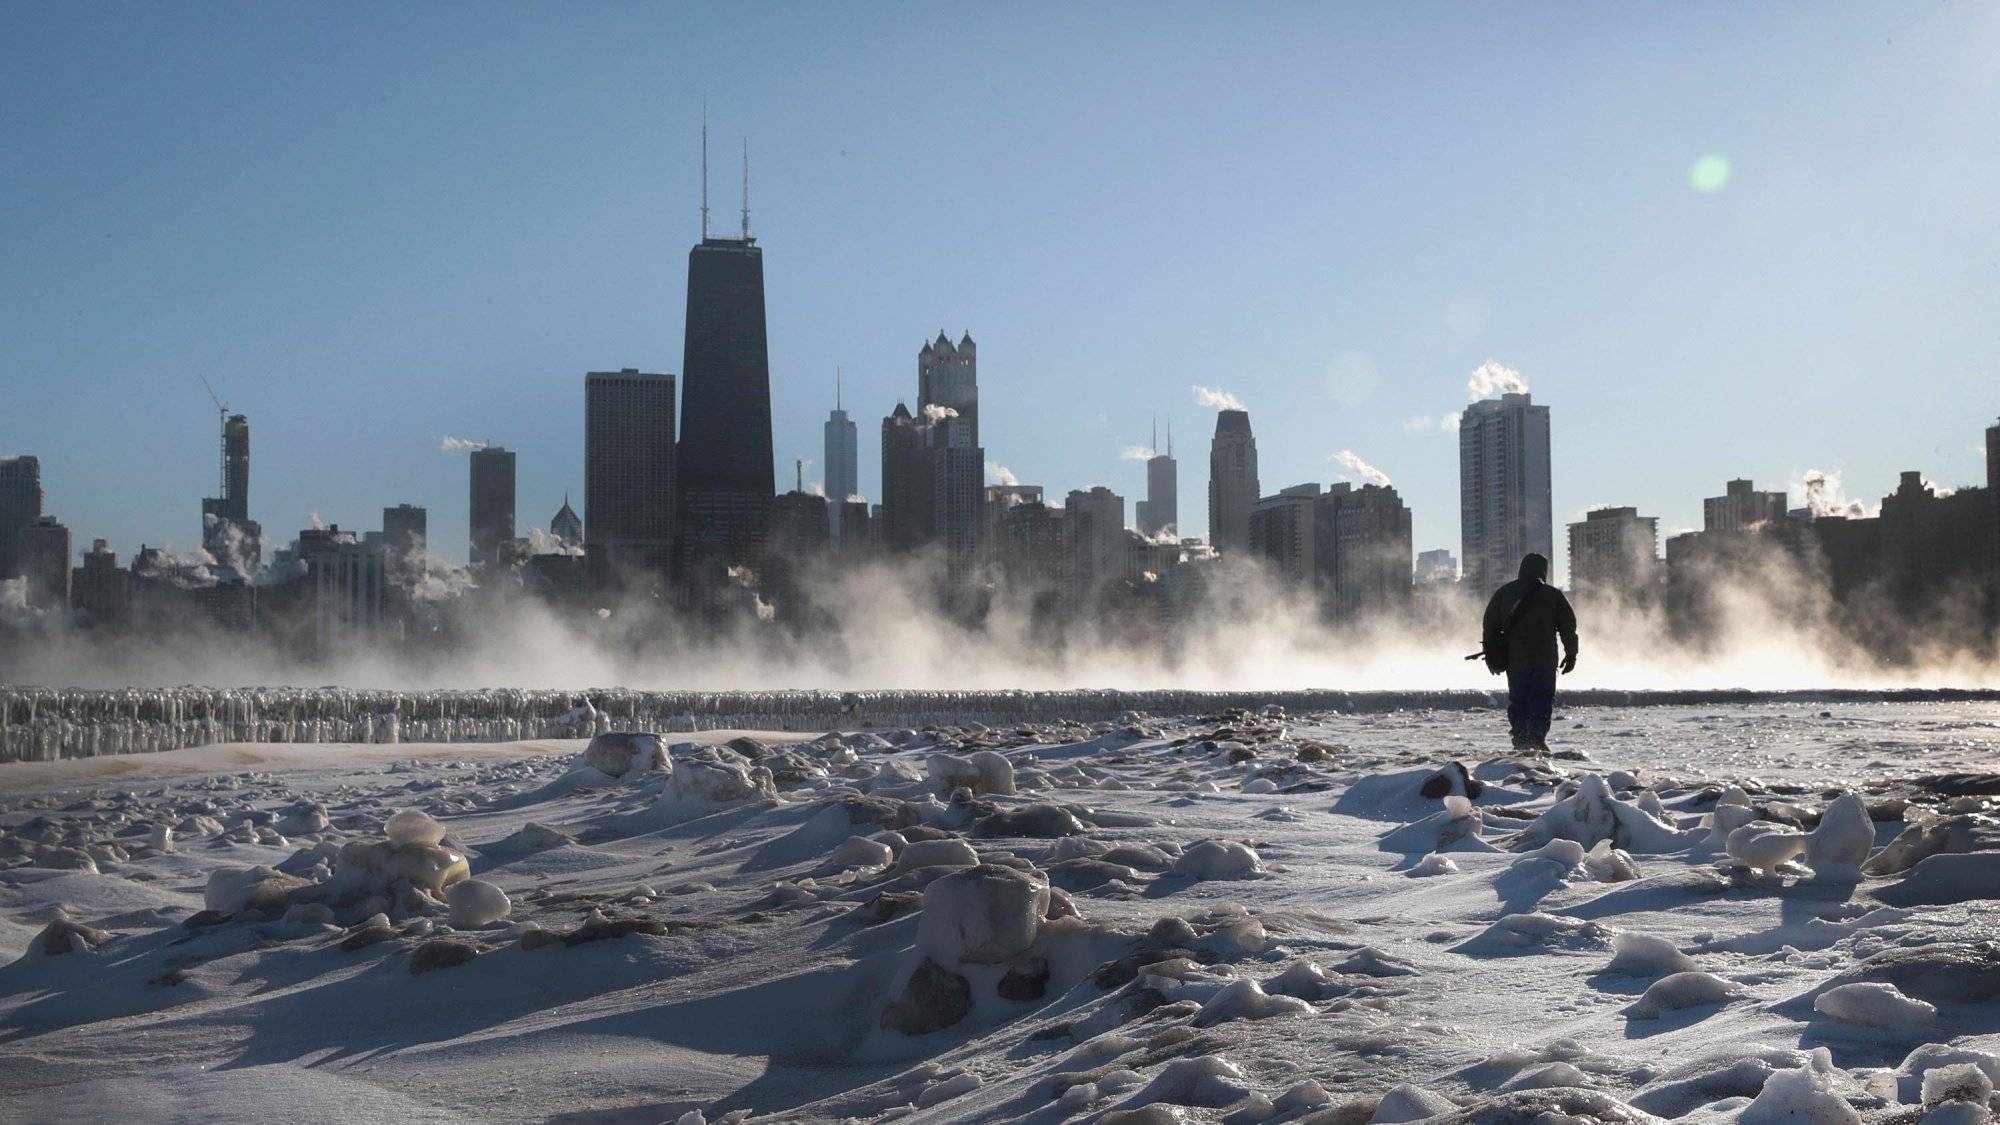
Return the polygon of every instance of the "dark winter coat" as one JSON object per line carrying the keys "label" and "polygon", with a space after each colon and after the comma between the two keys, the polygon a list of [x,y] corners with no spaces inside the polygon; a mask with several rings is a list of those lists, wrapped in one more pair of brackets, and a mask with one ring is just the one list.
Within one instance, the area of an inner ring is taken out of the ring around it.
{"label": "dark winter coat", "polygon": [[1517,603],[1529,590],[1540,587],[1532,602],[1505,642],[1508,668],[1555,670],[1559,663],[1558,638],[1564,652],[1575,654],[1578,650],[1577,625],[1574,611],[1560,590],[1546,584],[1537,576],[1523,576],[1502,586],[1493,596],[1484,614],[1482,638],[1487,652],[1496,652],[1502,644],[1500,638]]}

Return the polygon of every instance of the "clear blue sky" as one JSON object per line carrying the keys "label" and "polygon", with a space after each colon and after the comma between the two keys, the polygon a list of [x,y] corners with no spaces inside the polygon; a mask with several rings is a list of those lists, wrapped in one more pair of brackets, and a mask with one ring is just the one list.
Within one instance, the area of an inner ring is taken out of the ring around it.
{"label": "clear blue sky", "polygon": [[[718,226],[735,223],[735,146],[750,137],[754,228],[765,248],[779,480],[799,455],[817,460],[837,364],[861,430],[861,488],[879,496],[878,418],[915,391],[915,352],[927,336],[970,329],[981,345],[982,430],[991,458],[1057,493],[1102,482],[1137,500],[1144,470],[1118,453],[1170,415],[1182,458],[1183,530],[1204,532],[1208,413],[1192,401],[1193,383],[1230,389],[1251,407],[1267,490],[1340,474],[1328,455],[1349,448],[1390,474],[1414,510],[1417,548],[1458,547],[1456,439],[1407,426],[1463,407],[1467,374],[1490,357],[1520,370],[1553,413],[1557,527],[1594,505],[1635,504],[1668,531],[1699,525],[1701,499],[1738,474],[1774,488],[1810,468],[1840,471],[1849,494],[1878,498],[1905,467],[1952,485],[1980,480],[1977,446],[2000,397],[2000,8],[1986,3],[1162,6],[13,4],[0,9],[0,451],[41,455],[49,506],[86,541],[197,543],[200,499],[214,488],[215,415],[195,376],[205,372],[254,425],[253,513],[281,543],[313,514],[364,530],[400,500],[428,505],[438,546],[463,558],[467,467],[437,446],[449,434],[518,449],[522,524],[541,524],[581,482],[581,373],[607,367],[679,370],[686,250],[697,234],[699,106],[710,103]],[[1693,191],[1689,167],[1706,153],[1730,162],[1721,191]]]}

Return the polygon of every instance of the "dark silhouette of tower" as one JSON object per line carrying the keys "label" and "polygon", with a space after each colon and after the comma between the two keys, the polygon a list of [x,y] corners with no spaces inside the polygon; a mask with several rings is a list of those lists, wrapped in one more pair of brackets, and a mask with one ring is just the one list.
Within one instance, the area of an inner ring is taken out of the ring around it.
{"label": "dark silhouette of tower", "polygon": [[713,577],[727,565],[755,565],[762,552],[775,488],[762,255],[749,231],[746,155],[743,223],[741,238],[710,238],[707,228],[706,183],[706,129],[704,125],[703,238],[689,253],[682,387],[682,430],[678,453],[679,537],[684,577]]}
{"label": "dark silhouette of tower", "polygon": [[584,543],[593,568],[634,568],[665,574],[672,567],[676,514],[676,381],[673,375],[643,373],[628,367],[618,372],[594,372],[585,374],[586,413]]}
{"label": "dark silhouette of tower", "polygon": [[0,457],[0,580],[19,577],[22,571],[19,559],[19,537],[22,529],[35,522],[42,514],[43,492],[40,480],[38,457],[30,456]]}
{"label": "dark silhouette of tower", "polygon": [[1218,552],[1244,551],[1249,547],[1251,511],[1260,499],[1257,450],[1247,411],[1227,409],[1218,412],[1216,430],[1212,440],[1209,491],[1210,541]]}
{"label": "dark silhouette of tower", "polygon": [[514,453],[498,446],[489,446],[471,452],[469,521],[470,533],[470,564],[476,568],[494,567],[508,562],[515,533],[516,458]]}
{"label": "dark silhouette of tower", "polygon": [[1172,452],[1171,420],[1169,421],[1167,449],[1164,453],[1160,451],[1156,424],[1153,445],[1153,455],[1146,460],[1147,497],[1135,504],[1136,525],[1140,533],[1150,538],[1170,531],[1178,533],[1177,464]]}
{"label": "dark silhouette of tower", "polygon": [[932,534],[933,483],[925,431],[901,401],[892,413],[883,420],[881,434],[882,466],[882,509],[881,546],[895,553],[913,550],[928,542]]}
{"label": "dark silhouette of tower", "polygon": [[254,569],[261,563],[261,527],[249,518],[248,495],[250,471],[250,431],[246,416],[235,413],[224,418],[221,429],[221,496],[202,500],[204,548],[222,565],[242,570]]}

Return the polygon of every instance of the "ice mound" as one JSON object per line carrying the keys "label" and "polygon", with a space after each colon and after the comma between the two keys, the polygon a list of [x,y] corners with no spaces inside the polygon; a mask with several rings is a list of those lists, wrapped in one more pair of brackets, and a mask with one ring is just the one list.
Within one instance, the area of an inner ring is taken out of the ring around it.
{"label": "ice mound", "polygon": [[1769,874],[1804,851],[1807,843],[1807,836],[1790,828],[1768,823],[1760,822],[1745,825],[1730,832],[1726,842],[1726,854],[1757,873]]}
{"label": "ice mound", "polygon": [[439,897],[447,886],[470,877],[468,858],[458,851],[440,846],[446,831],[438,821],[418,810],[404,810],[393,815],[384,826],[386,839],[379,841],[350,841],[339,848],[334,866],[333,889],[343,896],[390,889],[394,883],[403,882]]}
{"label": "ice mound", "polygon": [[2000,822],[1987,815],[1966,812],[1923,823],[1913,823],[1865,864],[1863,870],[1870,875],[1888,875],[1903,872],[1932,855],[2000,850]]}
{"label": "ice mound", "polygon": [[1832,802],[1825,811],[1818,826],[1808,835],[1805,848],[1807,864],[1819,879],[1853,882],[1860,879],[1863,865],[1873,848],[1875,837],[1874,825],[1866,805],[1857,794],[1848,791]]}
{"label": "ice mound", "polygon": [[897,855],[896,870],[905,871],[937,867],[967,867],[979,864],[978,854],[970,845],[956,838],[920,840],[908,843]]}
{"label": "ice mound", "polygon": [[1935,1024],[1938,1011],[1934,1005],[1905,996],[1891,984],[1876,982],[1855,982],[1836,986],[1820,994],[1814,1001],[1814,1010],[1841,1022],[1859,1026],[1889,1029],[1912,1029]]}
{"label": "ice mound", "polygon": [[978,820],[973,827],[974,835],[985,837],[1058,838],[1080,836],[1087,828],[1074,813],[1060,806],[1048,803],[1034,803],[1015,808],[999,810]]}
{"label": "ice mound", "polygon": [[885,842],[860,836],[851,836],[829,853],[828,862],[837,867],[883,867],[893,862],[895,858],[894,850]]}
{"label": "ice mound", "polygon": [[1209,1027],[1221,1023],[1240,1019],[1257,1020],[1282,1016],[1309,1015],[1313,1012],[1311,1005],[1302,1000],[1286,995],[1269,995],[1255,980],[1243,978],[1231,982],[1207,1001],[1196,1013],[1192,1021],[1194,1027]]}
{"label": "ice mound", "polygon": [[1460,869],[1456,863],[1448,857],[1437,853],[1433,853],[1426,856],[1408,870],[1407,874],[1413,877],[1431,877],[1458,873]]}
{"label": "ice mound", "polygon": [[205,908],[223,914],[234,914],[251,909],[272,913],[283,912],[294,890],[311,885],[305,879],[283,873],[269,866],[262,865],[246,869],[218,869],[211,874],[204,891]]}
{"label": "ice mound", "polygon": [[1725,1004],[1741,997],[1745,993],[1740,985],[1707,972],[1692,970],[1673,973],[1655,982],[1626,1011],[1637,1019],[1656,1019],[1671,1011]]}
{"label": "ice mound", "polygon": [[737,758],[707,751],[674,760],[667,792],[678,801],[716,804],[731,804],[755,799],[776,797],[776,788],[769,770],[762,767],[749,765]]}
{"label": "ice mound", "polygon": [[1832,1090],[1833,1063],[1826,1047],[1814,1050],[1810,1065],[1801,1068],[1775,1071],[1766,1080],[1762,1089],[1737,1119],[1739,1125],[1774,1125],[1793,1122],[1811,1122],[1815,1125],[1859,1125],[1863,1120],[1850,1104]]}
{"label": "ice mound", "polygon": [[446,901],[450,909],[450,921],[453,926],[463,928],[476,928],[490,925],[505,918],[511,913],[512,904],[504,890],[495,884],[482,880],[468,878],[451,884],[446,891]]}
{"label": "ice mound", "polygon": [[530,821],[500,842],[500,850],[527,852],[538,852],[574,844],[576,839],[561,830],[536,822]]}
{"label": "ice mound", "polygon": [[1173,865],[1171,873],[1200,880],[1216,880],[1246,878],[1263,873],[1260,858],[1252,848],[1240,842],[1221,840],[1204,840],[1188,847]]}
{"label": "ice mound", "polygon": [[935,879],[925,888],[915,947],[926,956],[946,966],[962,962],[993,964],[1008,961],[1026,952],[1035,941],[1040,922],[1050,908],[1050,893],[1047,884],[1013,868],[982,864]]}
{"label": "ice mound", "polygon": [[958,788],[964,788],[975,794],[1012,795],[1016,793],[1014,770],[1007,758],[995,751],[979,751],[965,757],[944,753],[932,754],[926,762],[927,775],[940,794],[947,794]]}
{"label": "ice mound", "polygon": [[1243,1071],[1219,1053],[1200,1057],[1175,1059],[1163,1065],[1149,1082],[1116,1108],[1130,1110],[1162,1104],[1211,1108],[1221,1108],[1237,1102],[1250,1092]]}
{"label": "ice mound", "polygon": [[663,770],[670,768],[663,741],[658,734],[640,732],[611,732],[595,735],[577,760],[579,765],[591,767],[611,777],[623,777],[632,772]]}
{"label": "ice mound", "polygon": [[1659,937],[1629,932],[1616,934],[1613,942],[1614,956],[1604,971],[1611,974],[1638,976],[1662,976],[1697,970],[1697,962],[1667,941]]}
{"label": "ice mound", "polygon": [[1897,906],[1946,905],[1970,901],[2000,898],[2000,852],[1983,852],[1934,854],[1918,862],[1899,883],[1876,890],[1877,898]]}
{"label": "ice mound", "polygon": [[1589,773],[1579,781],[1577,791],[1554,805],[1519,833],[1513,846],[1518,850],[1534,848],[1556,839],[1572,840],[1587,848],[1607,839],[1613,847],[1631,852],[1660,853],[1682,850],[1692,845],[1695,837],[1653,818],[1641,807],[1615,798],[1602,777]]}
{"label": "ice mound", "polygon": [[384,825],[384,834],[391,845],[437,846],[443,841],[446,831],[441,823],[420,810],[406,809],[393,814]]}
{"label": "ice mound", "polygon": [[1589,920],[1538,912],[1507,914],[1494,923],[1485,931],[1458,946],[1459,951],[1471,954],[1524,952],[1536,947],[1577,949],[1602,948],[1612,936],[1607,927]]}
{"label": "ice mound", "polygon": [[1922,1104],[1929,1111],[1923,1119],[1923,1125],[1980,1125],[1993,1119],[1988,1107],[1994,1091],[1994,1084],[1990,1076],[1977,1064],[1968,1062],[1936,1067],[1923,1073],[1921,1091]]}
{"label": "ice mound", "polygon": [[1464,796],[1450,795],[1443,798],[1444,808],[1419,820],[1385,833],[1377,844],[1382,850],[1406,854],[1420,854],[1453,851],[1491,852],[1499,850],[1482,839],[1483,821],[1480,811]]}

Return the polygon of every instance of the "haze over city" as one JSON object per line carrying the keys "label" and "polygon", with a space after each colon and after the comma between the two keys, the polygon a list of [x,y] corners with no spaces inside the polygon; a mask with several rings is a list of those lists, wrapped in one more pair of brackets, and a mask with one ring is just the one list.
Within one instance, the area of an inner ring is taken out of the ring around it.
{"label": "haze over city", "polygon": [[698,237],[702,103],[713,137],[711,201],[722,234],[736,227],[741,144],[749,139],[752,226],[766,255],[775,476],[789,488],[796,458],[817,462],[837,366],[862,434],[859,491],[881,498],[872,424],[914,390],[915,350],[940,330],[979,340],[985,456],[1052,494],[1102,484],[1137,497],[1152,420],[1171,421],[1182,461],[1181,532],[1207,533],[1200,458],[1215,421],[1194,386],[1233,393],[1255,418],[1265,489],[1361,476],[1333,456],[1346,450],[1392,478],[1411,509],[1415,549],[1459,548],[1457,443],[1438,423],[1467,403],[1467,379],[1488,359],[1518,370],[1553,413],[1554,521],[1560,526],[1603,504],[1633,505],[1671,532],[1701,525],[1700,501],[1737,476],[1780,490],[1822,469],[1870,504],[1910,468],[1943,486],[1979,483],[2000,353],[1988,324],[2000,292],[1995,168],[2000,18],[1990,6],[1834,5],[1800,21],[1777,8],[1701,13],[1574,6],[1545,21],[1487,9],[1045,9],[997,13],[787,8],[450,11],[353,6],[301,15],[258,7],[16,7],[0,12],[0,118],[12,155],[0,172],[0,318],[7,410],[0,451],[41,457],[49,509],[78,537],[194,547],[201,534],[190,498],[213,492],[215,414],[198,375],[257,426],[257,515],[277,542],[319,517],[356,528],[399,501],[427,505],[437,553],[463,560],[465,463],[445,439],[498,442],[518,452],[520,524],[539,525],[582,488],[582,372],[680,370],[686,248]]}

